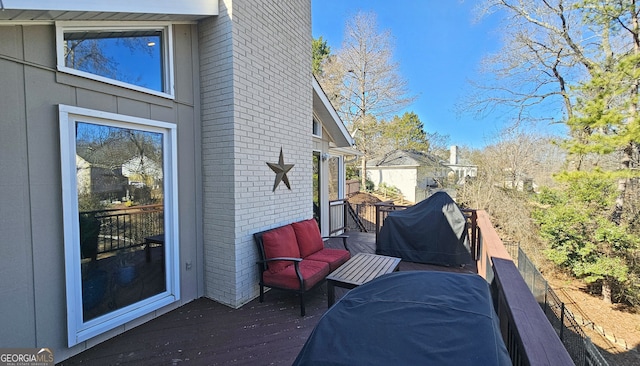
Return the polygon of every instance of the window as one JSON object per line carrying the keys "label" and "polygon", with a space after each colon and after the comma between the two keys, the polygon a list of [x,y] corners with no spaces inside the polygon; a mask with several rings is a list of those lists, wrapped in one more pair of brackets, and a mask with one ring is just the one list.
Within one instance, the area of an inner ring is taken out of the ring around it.
{"label": "window", "polygon": [[68,345],[72,346],[169,304],[179,299],[179,268],[178,259],[176,126],[173,124],[61,105],[59,109],[63,192],[64,241],[67,303]]}
{"label": "window", "polygon": [[312,134],[315,136],[321,137],[322,135],[321,128],[321,124],[317,121],[314,118],[313,121]]}
{"label": "window", "polygon": [[331,156],[328,160],[328,180],[329,188],[329,201],[337,200],[342,198],[341,191],[341,183],[340,165],[341,167],[340,157],[336,156]]}
{"label": "window", "polygon": [[154,26],[134,26],[102,25],[98,26],[94,23],[60,22],[56,26],[58,70],[157,95],[173,97],[172,51],[171,30],[170,25]]}
{"label": "window", "polygon": [[313,216],[316,220],[320,226],[321,224],[321,192],[321,157],[320,152],[314,150],[312,157],[312,184]]}

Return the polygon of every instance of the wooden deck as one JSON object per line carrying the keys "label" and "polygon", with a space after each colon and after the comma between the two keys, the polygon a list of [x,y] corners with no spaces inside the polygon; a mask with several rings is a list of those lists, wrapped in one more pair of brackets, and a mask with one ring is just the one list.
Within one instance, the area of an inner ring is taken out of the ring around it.
{"label": "wooden deck", "polygon": [[[274,290],[266,292],[264,304],[255,299],[239,309],[233,309],[205,298],[198,299],[96,346],[60,363],[60,365],[172,365],[186,364],[203,365],[291,365],[316,324],[327,309],[327,288],[325,284],[305,296],[307,316],[299,317],[299,301],[296,295]],[[374,253],[375,234],[349,232],[349,248],[353,254],[360,252]],[[401,262],[399,270],[442,270],[462,272],[475,272],[475,268],[453,268]],[[336,298],[340,298],[347,290],[336,288]],[[339,246],[341,240],[333,240],[330,246]]]}

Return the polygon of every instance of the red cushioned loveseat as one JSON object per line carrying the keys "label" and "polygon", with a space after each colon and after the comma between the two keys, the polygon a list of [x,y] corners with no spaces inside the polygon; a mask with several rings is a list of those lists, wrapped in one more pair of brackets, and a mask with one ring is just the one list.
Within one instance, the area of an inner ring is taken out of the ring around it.
{"label": "red cushioned loveseat", "polygon": [[342,238],[345,250],[339,249],[325,248],[323,239],[315,219],[309,219],[253,234],[259,250],[260,259],[257,263],[259,267],[260,302],[264,302],[264,286],[268,287],[296,292],[300,296],[301,315],[305,316],[304,293],[322,283],[327,275],[344,263],[350,258],[346,240],[347,236],[342,235],[329,238]]}

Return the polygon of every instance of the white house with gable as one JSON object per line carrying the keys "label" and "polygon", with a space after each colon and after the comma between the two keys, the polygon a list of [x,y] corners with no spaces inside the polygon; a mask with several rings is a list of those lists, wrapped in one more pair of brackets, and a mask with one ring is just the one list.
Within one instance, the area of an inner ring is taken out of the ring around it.
{"label": "white house with gable", "polygon": [[[422,152],[409,150],[395,150],[373,159],[367,161],[367,176],[373,182],[376,189],[383,183],[397,188],[406,200],[413,202],[418,202],[426,198],[436,190],[459,184],[464,184],[465,179],[477,177],[477,166],[459,163],[457,146],[450,146],[450,157],[448,162],[444,161],[433,155]],[[455,196],[455,192],[451,191],[450,195]]]}

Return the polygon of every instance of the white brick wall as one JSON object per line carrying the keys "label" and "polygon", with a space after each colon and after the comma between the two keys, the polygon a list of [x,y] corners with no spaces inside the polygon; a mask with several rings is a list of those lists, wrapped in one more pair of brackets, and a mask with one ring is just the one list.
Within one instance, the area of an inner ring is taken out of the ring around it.
{"label": "white brick wall", "polygon": [[[252,236],[254,232],[310,217],[312,196],[311,138],[309,132],[312,115],[311,58],[311,18],[310,1],[224,0],[220,2],[220,16],[200,23],[200,48],[202,91],[204,220],[205,296],[237,308],[257,296],[257,251]],[[278,162],[280,147],[283,151],[285,163],[295,165],[288,175],[292,191],[282,183],[272,192],[275,175],[265,162]]]}

